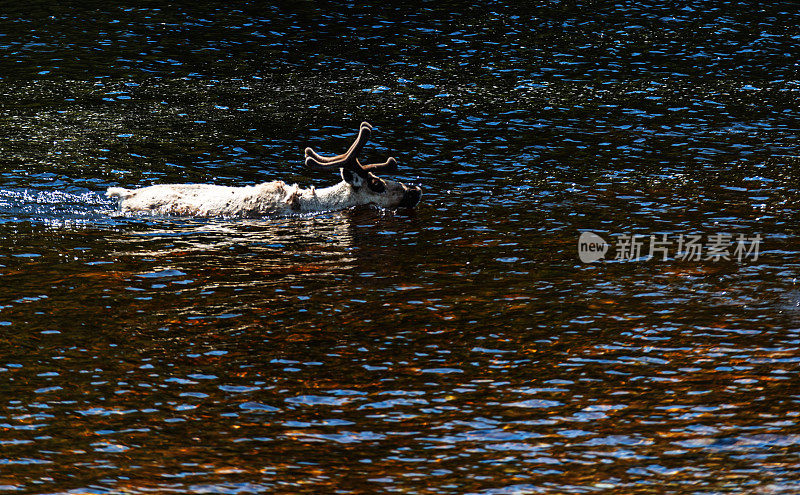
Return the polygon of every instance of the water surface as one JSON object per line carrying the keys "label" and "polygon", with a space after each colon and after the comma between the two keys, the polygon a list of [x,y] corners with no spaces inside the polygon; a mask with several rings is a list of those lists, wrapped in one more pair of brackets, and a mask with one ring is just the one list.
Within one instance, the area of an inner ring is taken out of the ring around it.
{"label": "water surface", "polygon": [[[544,2],[531,6],[497,2],[467,8],[445,1],[374,7],[354,3],[277,3],[271,7],[195,2],[190,6],[27,3],[0,9],[0,277],[0,489],[28,493],[637,493],[792,493],[800,490],[797,380],[800,338],[798,132],[800,15],[794,2],[721,2]],[[244,186],[278,178],[304,186],[333,184],[337,177],[302,169],[302,149],[309,145],[332,154],[346,148],[362,119],[376,126],[366,159],[399,158],[399,180],[419,184],[426,193],[415,211],[350,210],[314,216],[253,220],[120,217],[103,194],[107,187],[195,181]],[[645,259],[580,262],[576,242],[583,231],[594,231],[616,247],[623,236],[762,236],[760,256],[726,260]]]}

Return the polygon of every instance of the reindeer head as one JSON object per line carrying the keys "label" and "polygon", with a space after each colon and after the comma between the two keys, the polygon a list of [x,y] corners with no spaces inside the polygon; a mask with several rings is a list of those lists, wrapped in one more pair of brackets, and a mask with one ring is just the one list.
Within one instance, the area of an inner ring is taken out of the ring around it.
{"label": "reindeer head", "polygon": [[393,172],[397,170],[397,161],[391,157],[382,163],[362,165],[357,156],[369,138],[373,127],[366,122],[362,122],[358,136],[346,153],[331,157],[324,157],[316,153],[310,147],[305,149],[305,165],[312,169],[329,171],[338,168],[344,182],[350,186],[352,195],[357,197],[356,203],[366,204],[371,203],[390,209],[401,207],[413,208],[421,199],[421,189],[416,186],[407,186],[399,182],[379,178],[374,174],[385,172]]}

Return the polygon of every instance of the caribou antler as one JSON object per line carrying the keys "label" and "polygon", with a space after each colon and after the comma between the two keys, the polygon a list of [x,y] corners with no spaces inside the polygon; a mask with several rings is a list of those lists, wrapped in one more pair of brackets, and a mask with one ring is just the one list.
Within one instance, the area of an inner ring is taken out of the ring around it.
{"label": "caribou antler", "polygon": [[[357,145],[363,146],[369,138],[372,128],[370,124],[366,122],[362,122],[359,129],[359,134],[356,140],[350,147],[346,153],[331,157],[324,157],[316,153],[313,149],[309,147],[305,149],[305,153],[306,157],[312,157],[317,164],[322,164],[326,165],[340,162],[348,157],[355,149]],[[323,170],[327,170],[328,168],[324,166]],[[363,139],[363,142],[359,142]]]}
{"label": "caribou antler", "polygon": [[368,122],[362,122],[360,126],[358,136],[346,153],[331,157],[323,157],[310,148],[305,148],[305,164],[310,168],[326,171],[338,168],[348,169],[353,171],[363,178],[367,178],[370,173],[391,172],[397,170],[397,162],[393,157],[388,158],[386,162],[374,164],[362,165],[357,157],[358,154],[369,139],[373,127]]}

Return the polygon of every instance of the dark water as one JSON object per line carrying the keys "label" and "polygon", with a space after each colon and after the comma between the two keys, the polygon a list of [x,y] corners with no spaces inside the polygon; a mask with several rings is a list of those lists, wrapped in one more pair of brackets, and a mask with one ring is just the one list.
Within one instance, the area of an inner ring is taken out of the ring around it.
{"label": "dark water", "polygon": [[[274,5],[103,3],[4,2],[0,8],[0,436],[0,491],[29,493],[768,493],[800,493],[800,285],[798,131],[800,12],[795,2],[490,2],[470,7],[448,2],[415,2],[375,8],[361,3],[278,2]],[[212,182],[239,186],[279,178],[305,186],[334,183],[336,177],[301,170],[302,149],[309,145],[334,153],[345,147],[362,119],[377,126],[369,157],[398,156],[403,181],[421,184],[426,194],[415,212],[365,209],[297,218],[232,221],[115,217],[103,190],[170,182]],[[759,253],[731,259],[676,259],[679,236],[762,238]],[[625,234],[671,241],[668,259],[613,260]],[[592,230],[613,245],[605,260],[585,265],[578,259],[578,235]]]}

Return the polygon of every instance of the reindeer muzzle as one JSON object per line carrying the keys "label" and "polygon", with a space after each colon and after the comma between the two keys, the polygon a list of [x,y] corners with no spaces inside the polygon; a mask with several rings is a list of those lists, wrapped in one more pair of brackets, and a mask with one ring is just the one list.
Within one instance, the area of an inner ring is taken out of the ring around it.
{"label": "reindeer muzzle", "polygon": [[420,200],[422,193],[421,189],[416,186],[412,186],[414,187],[409,187],[405,190],[401,201],[398,206],[402,208],[412,208],[418,204]]}

